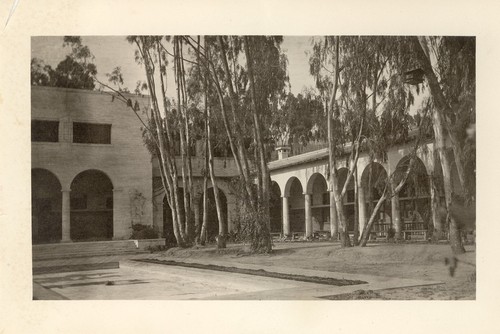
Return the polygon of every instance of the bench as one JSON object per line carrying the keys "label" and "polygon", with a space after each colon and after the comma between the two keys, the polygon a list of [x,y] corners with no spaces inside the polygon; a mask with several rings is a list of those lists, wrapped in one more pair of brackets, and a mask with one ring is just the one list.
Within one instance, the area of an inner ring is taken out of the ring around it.
{"label": "bench", "polygon": [[403,232],[404,240],[427,240],[427,230],[405,230],[401,232]]}
{"label": "bench", "polygon": [[278,240],[282,238],[282,234],[279,232],[272,232],[271,234],[270,232],[272,240]]}
{"label": "bench", "polygon": [[330,231],[316,231],[314,232],[313,233],[313,237],[314,239],[323,240],[329,240],[331,236],[331,235]]}

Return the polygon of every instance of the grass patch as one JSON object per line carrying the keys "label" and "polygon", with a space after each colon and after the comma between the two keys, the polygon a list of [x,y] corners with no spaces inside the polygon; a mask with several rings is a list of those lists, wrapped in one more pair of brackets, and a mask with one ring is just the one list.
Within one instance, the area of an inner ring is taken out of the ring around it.
{"label": "grass patch", "polygon": [[383,300],[388,299],[381,296],[378,292],[371,290],[357,290],[351,293],[343,294],[328,296],[321,297],[322,299],[335,300]]}
{"label": "grass patch", "polygon": [[133,261],[141,262],[165,265],[168,265],[207,270],[212,270],[226,272],[242,274],[258,276],[291,280],[304,282],[321,284],[339,286],[343,286],[363,284],[367,284],[367,282],[359,280],[352,280],[332,278],[327,277],[311,276],[273,272],[271,272],[261,269],[252,269],[232,267],[222,266],[209,264],[191,263],[168,260],[144,259],[137,259]]}

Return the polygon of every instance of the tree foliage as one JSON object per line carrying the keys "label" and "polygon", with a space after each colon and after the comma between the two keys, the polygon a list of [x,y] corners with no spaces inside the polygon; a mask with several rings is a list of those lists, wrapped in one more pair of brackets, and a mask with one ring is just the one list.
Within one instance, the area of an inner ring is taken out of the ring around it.
{"label": "tree foliage", "polygon": [[[343,246],[349,246],[346,217],[341,204],[350,180],[357,177],[357,162],[361,152],[367,153],[371,162],[386,162],[388,149],[394,145],[411,142],[415,143],[414,150],[403,169],[385,177],[378,185],[381,201],[397,195],[409,177],[415,152],[423,139],[435,136],[440,151],[445,149],[444,135],[449,137],[465,198],[468,203],[475,200],[475,142],[466,132],[475,121],[475,39],[466,37],[328,36],[313,38],[309,62],[310,74],[315,78],[316,88],[297,95],[291,94],[287,69],[288,60],[281,48],[282,36],[128,36],[127,41],[136,46],[135,59],[145,70],[145,81],[138,81],[134,93],[140,95],[147,90],[153,104],[144,111],[126,95],[121,67],[116,67],[107,76],[113,96],[127,104],[142,122],[146,146],[160,162],[163,187],[173,211],[174,230],[179,245],[189,245],[202,232],[193,226],[193,190],[191,150],[202,139],[205,146],[205,189],[209,174],[216,190],[216,179],[212,169],[214,156],[232,156],[238,170],[237,189],[243,207],[240,230],[245,231],[254,251],[270,251],[269,216],[270,177],[267,165],[271,152],[276,146],[294,143],[305,145],[314,140],[329,140],[329,183],[334,195]],[[95,89],[97,71],[92,53],[79,36],[64,36],[63,46],[71,51],[54,69],[34,57],[31,62],[31,84],[36,85],[89,89]],[[422,66],[427,80],[416,85],[409,85],[404,73]],[[380,204],[374,205],[369,197],[370,209],[368,226],[361,238],[364,244]],[[421,107],[411,115],[410,110],[419,95],[429,89],[431,97],[424,99]],[[345,164],[349,171],[343,183],[339,182],[336,170]],[[441,161],[445,180],[449,180],[451,162]],[[224,240],[226,233],[219,216],[219,240]],[[174,87],[167,87],[167,77],[172,76],[176,79]],[[441,125],[430,131],[430,117]],[[181,184],[184,190],[183,196],[177,195]],[[447,206],[451,205],[447,194]]]}
{"label": "tree foliage", "polygon": [[94,77],[97,73],[97,68],[93,62],[94,57],[87,46],[83,45],[80,36],[64,36],[63,47],[68,47],[72,50],[54,69],[49,65],[44,65],[40,59],[33,58],[31,62],[31,84],[36,85],[57,87],[83,89],[93,90],[95,88]]}
{"label": "tree foliage", "polygon": [[322,100],[312,92],[306,92],[296,96],[291,93],[285,94],[280,97],[270,114],[271,119],[270,123],[270,135],[275,145],[288,145],[292,143],[297,143],[306,146],[310,141],[321,140],[326,140],[326,125],[324,121],[324,108]]}

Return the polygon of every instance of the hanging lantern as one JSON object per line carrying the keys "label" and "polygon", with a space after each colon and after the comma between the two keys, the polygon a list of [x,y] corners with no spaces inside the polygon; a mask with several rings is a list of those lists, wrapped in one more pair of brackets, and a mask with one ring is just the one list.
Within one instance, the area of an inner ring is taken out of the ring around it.
{"label": "hanging lantern", "polygon": [[404,82],[407,84],[413,85],[417,85],[423,82],[424,78],[423,79],[425,72],[420,68],[416,68],[418,69],[411,70],[404,73]]}

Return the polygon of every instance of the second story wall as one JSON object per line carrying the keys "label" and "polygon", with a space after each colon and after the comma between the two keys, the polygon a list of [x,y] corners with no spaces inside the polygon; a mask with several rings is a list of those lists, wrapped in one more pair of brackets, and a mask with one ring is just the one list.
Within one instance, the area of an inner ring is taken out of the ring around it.
{"label": "second story wall", "polygon": [[[71,190],[73,180],[81,173],[88,170],[98,170],[107,175],[112,182],[116,212],[114,218],[117,237],[126,237],[130,231],[127,230],[131,223],[130,194],[136,191],[141,193],[146,197],[145,221],[151,221],[152,211],[151,203],[152,191],[152,170],[151,157],[143,142],[140,122],[131,109],[122,102],[112,98],[109,94],[99,92],[73,89],[33,86],[31,92],[32,146],[32,169],[46,169],[57,177],[63,190]],[[140,104],[147,106],[149,99],[133,96],[133,99],[138,99]],[[57,135],[52,134],[52,138],[43,138],[51,131],[58,131]],[[42,130],[36,135],[38,125]],[[48,127],[50,131],[43,131]]]}

